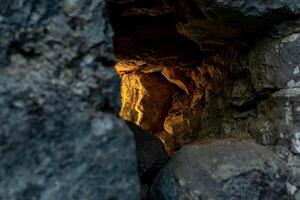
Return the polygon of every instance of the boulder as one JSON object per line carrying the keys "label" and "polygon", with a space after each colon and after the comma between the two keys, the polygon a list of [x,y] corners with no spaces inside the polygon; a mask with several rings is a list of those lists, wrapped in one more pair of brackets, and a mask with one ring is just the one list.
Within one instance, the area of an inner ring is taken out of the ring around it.
{"label": "boulder", "polygon": [[300,114],[300,88],[289,88],[291,89],[286,89],[273,93],[271,97],[266,100],[261,102],[258,107],[258,117],[250,123],[249,131],[259,143],[267,145],[272,145],[276,144],[280,141],[288,141],[290,148],[292,148],[295,153],[300,153]]}
{"label": "boulder", "polygon": [[[124,122],[110,114],[84,109],[84,105],[77,97],[70,94],[69,90],[65,90],[54,85],[40,85],[44,91],[37,92],[29,88],[25,90],[18,88],[10,88],[4,91],[2,85],[0,95],[0,118],[1,122],[0,137],[0,199],[15,200],[19,199],[54,200],[60,199],[75,200],[85,199],[89,200],[106,199],[139,199],[139,184],[134,141],[132,134]],[[48,86],[53,89],[46,90]],[[0,79],[3,80],[3,75]]]}
{"label": "boulder", "polygon": [[127,122],[131,130],[133,131],[136,145],[136,149],[139,166],[139,175],[142,182],[142,183],[146,183],[148,184],[152,182],[154,178],[167,161],[169,158],[165,149],[164,145],[160,139],[154,135],[149,133],[148,133],[138,126],[131,122]]}
{"label": "boulder", "polygon": [[256,96],[254,88],[248,80],[244,78],[245,79],[239,79],[234,82],[233,85],[230,97],[230,104],[235,107],[242,107],[249,106],[249,104],[253,103],[254,100]]}
{"label": "boulder", "polygon": [[85,199],[89,200],[104,199],[139,199],[139,184],[134,141],[133,135],[124,122],[114,116],[115,111],[119,109],[119,88],[118,77],[113,68],[115,61],[112,51],[112,29],[108,21],[103,0],[82,1],[58,0],[35,1],[31,0],[13,0],[9,2],[1,0],[0,17],[0,131],[0,199],[15,200],[20,199],[51,200],[64,199],[68,200]]}
{"label": "boulder", "polygon": [[177,0],[175,4],[177,19],[177,31],[199,44],[202,50],[214,50],[223,45],[229,44],[233,41],[237,41],[240,42],[244,38],[271,25],[300,14],[300,3],[296,0],[280,0],[266,1],[254,0],[250,1],[244,0],[195,0],[191,1]]}
{"label": "boulder", "polygon": [[287,0],[283,1],[279,0],[267,1],[254,0],[250,1],[244,0],[207,0],[195,0],[195,1],[206,17],[212,20],[216,20],[228,23],[235,25],[242,25],[246,27],[248,25],[253,25],[257,26],[260,22],[266,21],[273,22],[277,20],[283,20],[291,16],[295,16],[300,14],[300,5],[298,0]]}
{"label": "boulder", "polygon": [[162,199],[166,200],[187,199],[191,200],[196,199],[212,199],[216,200],[235,199],[251,200],[260,199],[289,199],[290,195],[287,190],[287,186],[290,176],[290,171],[286,164],[267,148],[251,142],[241,141],[232,142],[224,141],[210,144],[194,144],[188,145],[182,148],[161,171],[152,186],[151,193],[153,199]]}
{"label": "boulder", "polygon": [[18,73],[20,77],[52,82],[56,84],[69,85],[71,90],[75,93],[83,96],[83,98],[99,110],[108,110],[111,112],[119,110],[120,103],[118,78],[113,67],[116,61],[112,51],[112,38],[113,32],[106,15],[104,0],[94,0],[90,2],[65,0],[63,1],[50,1],[37,2],[33,0],[28,1],[22,0],[14,0],[9,3],[1,0],[0,17],[0,55],[4,56],[0,64],[0,69],[13,76]]}
{"label": "boulder", "polygon": [[262,94],[268,91],[274,91],[280,89],[300,87],[300,62],[298,53],[300,48],[300,35],[298,32],[300,20],[292,21],[285,22],[275,27],[273,31],[269,33],[269,36],[263,39],[258,41],[257,45],[251,50],[249,63],[250,65],[252,83],[254,87],[257,92]]}
{"label": "boulder", "polygon": [[224,118],[223,116],[221,131],[222,135],[226,137],[229,136],[229,137],[234,136],[234,137],[244,133],[249,135],[247,130],[249,125],[251,121],[257,117],[256,107],[248,109],[245,111],[229,108],[227,107],[224,112]]}

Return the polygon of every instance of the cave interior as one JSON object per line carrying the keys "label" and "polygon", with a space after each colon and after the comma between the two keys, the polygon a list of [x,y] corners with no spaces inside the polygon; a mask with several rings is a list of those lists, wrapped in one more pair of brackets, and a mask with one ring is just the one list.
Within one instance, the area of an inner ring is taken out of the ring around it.
{"label": "cave interior", "polygon": [[257,95],[251,84],[249,69],[244,66],[243,59],[255,41],[262,36],[262,32],[268,28],[265,24],[256,22],[255,26],[249,22],[247,28],[237,22],[230,25],[225,20],[221,22],[208,20],[204,13],[191,1],[169,1],[157,0],[153,1],[121,1],[110,5],[111,15],[111,21],[115,32],[114,41],[114,49],[117,60],[116,68],[121,80],[121,109],[118,116],[129,122],[133,123],[162,140],[169,154],[174,152],[184,145],[194,142],[208,141],[212,139],[231,138],[251,138],[251,134],[246,131],[249,121],[256,116],[255,108],[258,100],[264,99],[264,95]]}

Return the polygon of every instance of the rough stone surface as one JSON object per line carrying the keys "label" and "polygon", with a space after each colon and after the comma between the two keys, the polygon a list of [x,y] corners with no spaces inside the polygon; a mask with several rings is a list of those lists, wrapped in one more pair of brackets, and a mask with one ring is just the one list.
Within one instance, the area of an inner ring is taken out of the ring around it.
{"label": "rough stone surface", "polygon": [[234,82],[232,91],[230,96],[231,98],[231,102],[230,100],[231,105],[235,106],[236,107],[243,107],[247,106],[253,102],[255,98],[255,91],[253,87],[250,82],[246,79],[239,79]]}
{"label": "rough stone surface", "polygon": [[263,144],[270,145],[274,145],[280,140],[287,140],[295,153],[300,153],[300,141],[299,143],[300,136],[299,132],[300,128],[300,118],[299,114],[300,100],[300,92],[299,88],[291,88],[289,89],[281,90],[273,94],[268,100],[261,102],[258,108],[258,118],[253,121],[250,125],[249,131],[253,134],[257,141]]}
{"label": "rough stone surface", "polygon": [[249,130],[249,125],[257,116],[257,114],[256,107],[248,109],[244,111],[238,110],[231,108],[226,107],[224,112],[224,116],[222,120],[222,124],[221,131],[223,136],[237,136],[240,134],[248,134]]}
{"label": "rough stone surface", "polygon": [[294,21],[289,21],[281,24],[274,28],[273,34],[259,41],[257,45],[251,50],[250,57],[250,67],[252,78],[252,82],[257,92],[262,93],[266,91],[271,91],[288,88],[300,87],[299,81],[300,79],[300,67],[299,54],[298,54],[300,47],[300,35],[298,32],[299,24],[299,20]]}
{"label": "rough stone surface", "polygon": [[[0,106],[1,110],[0,118],[2,122],[0,133],[0,199],[16,200],[21,199],[43,199],[48,200],[66,199],[70,200],[79,199],[95,200],[100,199],[139,199],[139,182],[137,174],[137,162],[135,154],[135,148],[132,134],[124,122],[109,114],[84,110],[81,101],[75,101],[76,97],[71,96],[69,92],[56,87],[54,91],[47,90],[39,93],[28,90],[22,91],[22,96],[18,93],[7,91],[3,99],[1,90]],[[42,105],[37,102],[47,95],[52,95]]]}
{"label": "rough stone surface", "polygon": [[145,130],[153,133],[158,132],[163,130],[163,123],[164,119],[168,112],[171,102],[172,96],[175,90],[175,85],[170,83],[160,74],[151,73],[149,74],[143,73],[141,74],[128,74],[122,75],[121,80],[121,87],[122,107],[120,112],[120,116],[124,119],[133,122]]}
{"label": "rough stone surface", "polygon": [[172,200],[181,199],[221,199],[219,200],[232,199],[258,200],[261,199],[289,199],[290,195],[287,190],[287,186],[290,176],[290,171],[286,164],[268,149],[264,147],[251,142],[228,142],[218,142],[211,144],[198,145],[198,144],[188,145],[182,148],[174,157],[162,170],[152,186],[151,192],[153,199],[168,199]]}
{"label": "rough stone surface", "polygon": [[176,24],[177,26],[177,30],[199,44],[202,50],[213,50],[223,45],[234,42],[238,42],[254,34],[258,30],[262,30],[273,24],[286,19],[300,14],[300,3],[296,0],[278,0],[268,1],[254,0],[250,1],[244,0],[197,0],[191,1],[177,0],[175,4],[176,15],[179,16]]}
{"label": "rough stone surface", "polygon": [[90,200],[103,199],[139,199],[139,185],[134,140],[132,134],[125,124],[111,114],[119,109],[118,86],[118,78],[113,68],[115,61],[112,51],[112,30],[106,15],[104,0],[80,1],[73,1],[69,0],[57,1],[12,0],[12,1],[0,1],[0,120],[0,199],[11,200],[27,199],[44,200],[71,199],[86,199]]}
{"label": "rough stone surface", "polygon": [[224,21],[225,22],[230,22],[234,24],[240,22],[251,21],[256,23],[262,20],[271,20],[273,21],[285,19],[289,16],[298,15],[300,12],[300,5],[298,0],[286,0],[284,1],[280,0],[266,1],[254,0],[250,1],[244,0],[221,0],[223,1],[213,0],[208,1],[206,0],[194,0],[199,6],[206,16],[211,19]]}
{"label": "rough stone surface", "polygon": [[155,135],[148,133],[141,128],[131,122],[128,122],[130,129],[133,131],[135,139],[137,155],[138,160],[139,164],[139,176],[143,183],[151,183],[154,178],[157,174],[160,169],[162,168],[169,158],[166,151],[163,143]]}
{"label": "rough stone surface", "polygon": [[249,58],[250,59],[249,66],[251,73],[252,84],[257,92],[266,99],[258,103],[258,117],[252,121],[249,127],[249,131],[259,143],[267,145],[273,145],[283,143],[287,143],[290,149],[295,153],[299,153],[299,110],[299,82],[300,78],[299,67],[300,66],[298,53],[300,48],[299,31],[299,19],[291,20],[281,23],[273,28],[264,39],[258,41],[254,48],[251,50]]}

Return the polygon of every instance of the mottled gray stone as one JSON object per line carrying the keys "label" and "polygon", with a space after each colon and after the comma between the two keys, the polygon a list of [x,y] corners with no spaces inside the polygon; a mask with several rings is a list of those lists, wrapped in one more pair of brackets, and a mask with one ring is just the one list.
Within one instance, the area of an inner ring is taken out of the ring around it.
{"label": "mottled gray stone", "polygon": [[[296,26],[300,22],[297,20],[293,22],[286,22],[280,25],[276,28],[273,29],[274,33],[267,37],[263,39],[258,41],[257,45],[251,50],[250,57],[250,68],[251,72],[252,82],[257,92],[262,93],[266,91],[272,91],[280,89],[291,88],[300,88],[300,61],[299,57],[300,43],[300,35],[297,30],[300,26]],[[294,24],[287,28],[286,29],[287,24]]]}
{"label": "mottled gray stone", "polygon": [[282,140],[289,141],[290,147],[296,153],[300,153],[300,88],[293,88],[281,90],[272,94],[270,98],[266,100],[261,102],[258,107],[258,118],[253,120],[249,128],[249,132],[255,137],[257,141],[263,144],[269,145],[273,145]]}
{"label": "mottled gray stone", "polygon": [[223,45],[231,44],[235,40],[239,45],[246,38],[258,32],[260,33],[264,30],[273,25],[292,17],[300,15],[300,4],[298,0],[274,0],[270,1],[256,0],[196,0],[190,1],[180,0],[176,0],[175,7],[177,18],[177,31],[199,44],[202,50],[214,50]]}
{"label": "mottled gray stone", "polygon": [[9,87],[6,91],[1,90],[0,105],[0,118],[1,122],[0,137],[0,199],[7,200],[57,200],[62,199],[71,200],[126,199],[139,199],[139,185],[134,140],[132,134],[124,122],[110,114],[86,109],[78,96],[73,96],[68,88],[62,88],[55,85],[39,85],[44,91],[32,91],[37,88],[28,88],[21,91],[16,88]]}
{"label": "mottled gray stone", "polygon": [[17,72],[25,77],[30,76],[38,77],[41,79],[65,85],[72,85],[71,89],[76,93],[89,98],[91,102],[100,109],[113,110],[118,110],[119,99],[118,98],[118,85],[117,76],[113,68],[115,60],[112,50],[112,37],[113,33],[106,14],[104,0],[85,1],[81,0],[73,1],[69,0],[59,1],[38,1],[13,0],[8,2],[1,0],[0,21],[0,59],[2,56],[0,66],[7,74],[13,74]]}
{"label": "mottled gray stone", "polygon": [[221,199],[244,200],[277,199],[289,199],[290,195],[287,190],[287,186],[290,176],[290,171],[286,164],[267,148],[251,142],[225,142],[201,145],[197,144],[184,146],[162,170],[152,186],[152,197],[157,200],[162,199],[166,200],[187,199],[191,200],[202,199]]}
{"label": "mottled gray stone", "polygon": [[160,139],[154,135],[143,130],[143,129],[136,125],[131,122],[127,122],[134,135],[136,145],[136,149],[139,166],[139,174],[140,178],[143,183],[151,183],[159,171],[165,164],[168,160],[169,158],[165,149],[164,145]]}
{"label": "mottled gray stone", "polygon": [[234,82],[231,94],[230,96],[231,98],[230,104],[237,107],[242,107],[247,106],[252,103],[255,98],[255,90],[254,90],[252,85],[251,84],[246,78],[242,79],[239,79]]}
{"label": "mottled gray stone", "polygon": [[83,199],[89,200],[104,199],[139,199],[139,184],[134,139],[132,134],[125,123],[113,116],[119,108],[119,90],[118,77],[113,68],[115,61],[112,51],[112,37],[113,33],[107,17],[104,0],[65,0],[61,1],[55,0],[40,1],[30,0],[0,0],[0,142],[0,200],[57,200],[64,199],[68,200]]}
{"label": "mottled gray stone", "polygon": [[237,136],[243,133],[247,133],[247,129],[248,127],[250,122],[255,118],[256,118],[257,112],[256,114],[256,109],[247,109],[246,111],[236,110],[234,109],[226,108],[224,112],[224,115],[222,125],[222,135],[227,136]]}
{"label": "mottled gray stone", "polygon": [[257,23],[265,20],[273,21],[285,19],[290,16],[294,16],[300,14],[300,4],[298,0],[274,0],[270,1],[252,0],[251,1],[245,0],[195,0],[195,1],[207,17],[214,20],[219,20],[232,23],[234,25],[242,25],[237,23],[245,22],[244,26],[249,24],[251,22],[253,26],[256,20]]}

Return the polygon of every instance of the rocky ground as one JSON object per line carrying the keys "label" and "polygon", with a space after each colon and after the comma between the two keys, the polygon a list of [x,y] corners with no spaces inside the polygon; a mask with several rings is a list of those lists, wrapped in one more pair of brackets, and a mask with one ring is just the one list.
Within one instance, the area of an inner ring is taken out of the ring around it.
{"label": "rocky ground", "polygon": [[300,2],[296,0],[247,1],[243,0],[105,0],[47,0],[43,1],[25,0],[0,1],[0,200],[109,200],[113,199],[194,200],[223,200],[227,199],[260,200],[300,200]]}

